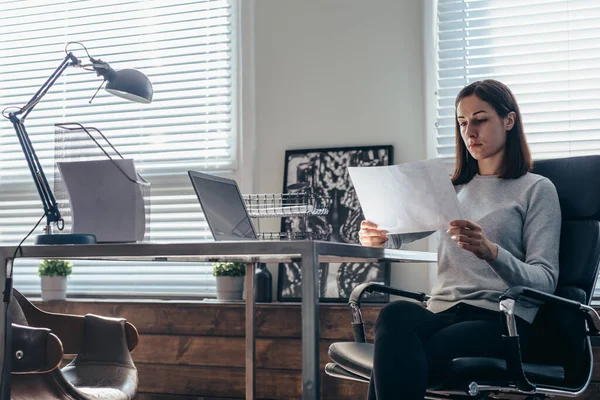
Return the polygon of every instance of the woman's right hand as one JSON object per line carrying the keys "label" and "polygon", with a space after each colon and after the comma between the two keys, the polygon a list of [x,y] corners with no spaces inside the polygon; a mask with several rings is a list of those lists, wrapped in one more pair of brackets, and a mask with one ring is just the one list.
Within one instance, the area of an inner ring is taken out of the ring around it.
{"label": "woman's right hand", "polygon": [[379,247],[383,247],[384,243],[389,240],[389,238],[386,231],[380,230],[376,224],[366,220],[361,221],[361,228],[359,232],[359,237],[360,243],[364,246]]}

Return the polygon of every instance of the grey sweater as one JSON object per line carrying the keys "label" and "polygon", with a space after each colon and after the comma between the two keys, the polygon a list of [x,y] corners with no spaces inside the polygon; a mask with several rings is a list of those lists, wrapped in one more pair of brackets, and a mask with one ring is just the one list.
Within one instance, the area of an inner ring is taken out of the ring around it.
{"label": "grey sweater", "polygon": [[[433,312],[441,312],[460,302],[487,309],[498,310],[498,296],[509,287],[518,285],[531,287],[552,294],[556,288],[559,270],[558,261],[561,221],[561,212],[555,187],[547,178],[534,174],[528,173],[517,179],[501,179],[494,176],[476,176],[467,184],[456,186],[457,195],[463,219],[470,220],[480,225],[488,239],[498,245],[498,258],[492,262],[483,261],[470,252],[459,247],[444,230],[440,232],[438,251],[438,267],[437,282],[433,288],[427,308]],[[389,248],[399,248],[403,244],[428,236],[434,232],[423,232],[412,234],[390,235],[390,239],[385,245]],[[521,302],[514,313],[531,323],[538,310],[537,304]]]}

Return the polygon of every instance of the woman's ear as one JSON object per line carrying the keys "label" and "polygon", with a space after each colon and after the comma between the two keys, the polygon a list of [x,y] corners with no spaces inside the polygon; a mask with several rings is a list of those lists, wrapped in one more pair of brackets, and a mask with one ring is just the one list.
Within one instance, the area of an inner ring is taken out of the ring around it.
{"label": "woman's ear", "polygon": [[504,119],[505,130],[508,131],[510,131],[514,126],[516,118],[516,113],[514,112],[509,112],[505,118]]}

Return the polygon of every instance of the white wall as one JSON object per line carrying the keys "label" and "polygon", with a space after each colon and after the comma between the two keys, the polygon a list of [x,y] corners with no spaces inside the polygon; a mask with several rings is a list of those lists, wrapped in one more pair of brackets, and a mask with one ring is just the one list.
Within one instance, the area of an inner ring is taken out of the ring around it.
{"label": "white wall", "polygon": [[[397,164],[427,158],[424,101],[425,76],[424,67],[424,3],[419,0],[254,0],[253,18],[254,119],[253,123],[255,151],[253,189],[259,192],[281,192],[283,184],[284,153],[286,149],[392,144],[395,150],[394,160]],[[428,273],[426,264],[404,265],[392,269],[392,282],[406,289],[428,290]],[[262,231],[279,231],[279,220],[273,220],[260,226]],[[408,248],[426,250],[428,243],[422,242]]]}

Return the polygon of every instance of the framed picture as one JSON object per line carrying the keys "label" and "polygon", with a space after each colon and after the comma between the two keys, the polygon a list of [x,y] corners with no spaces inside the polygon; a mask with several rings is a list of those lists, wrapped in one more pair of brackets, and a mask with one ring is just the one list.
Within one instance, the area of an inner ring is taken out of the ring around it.
{"label": "framed picture", "polygon": [[[355,166],[384,166],[393,164],[393,147],[389,144],[384,146],[350,147],[315,149],[289,150],[285,152],[284,193],[295,192],[310,188],[316,196],[327,196],[332,203],[329,212],[326,216],[287,217],[281,219],[281,232],[307,231],[313,237],[329,241],[349,243],[359,243],[360,224],[364,217],[346,167]],[[361,283],[372,281],[389,285],[390,277],[390,263],[322,263],[319,267],[319,297],[321,302],[346,302],[355,286]],[[297,263],[280,263],[278,277],[278,301],[301,301],[301,266]],[[364,302],[389,302],[389,295],[374,293],[364,295]]]}

